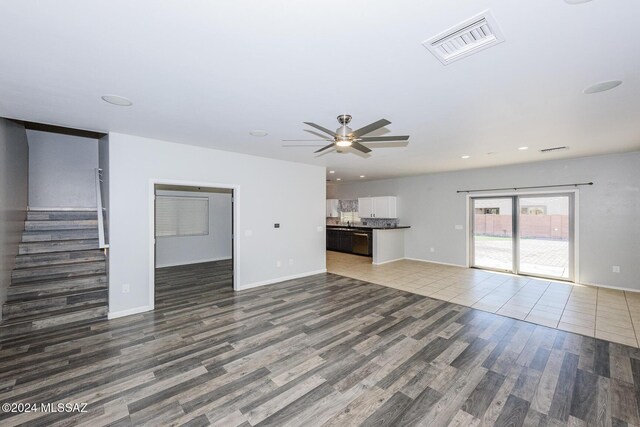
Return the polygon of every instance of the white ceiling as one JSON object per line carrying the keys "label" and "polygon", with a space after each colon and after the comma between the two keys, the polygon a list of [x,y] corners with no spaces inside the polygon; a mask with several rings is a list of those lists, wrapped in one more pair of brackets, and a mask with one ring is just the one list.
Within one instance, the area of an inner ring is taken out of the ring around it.
{"label": "white ceiling", "polygon": [[[640,4],[639,0],[595,1],[571,6],[561,0],[439,0],[353,1],[217,0],[55,1],[16,0],[3,2],[0,53],[0,116],[100,131],[113,131],[282,159],[324,165],[346,180],[359,177],[376,178],[635,150],[640,149]],[[316,158],[311,148],[282,148],[281,138],[312,138],[301,122],[312,121],[334,130],[338,113],[351,113],[353,129],[382,118],[390,119],[389,134],[411,134],[408,148],[375,148],[370,158],[333,153]],[[507,41],[444,67],[420,42],[486,9],[491,9]],[[625,81],[620,87],[608,92],[584,96],[583,89],[593,83],[617,79]],[[100,95],[119,94],[134,101],[133,107],[117,107],[102,102]],[[570,151],[541,155],[537,149],[569,144]],[[270,135],[258,139],[248,134],[252,129],[266,129]]]}

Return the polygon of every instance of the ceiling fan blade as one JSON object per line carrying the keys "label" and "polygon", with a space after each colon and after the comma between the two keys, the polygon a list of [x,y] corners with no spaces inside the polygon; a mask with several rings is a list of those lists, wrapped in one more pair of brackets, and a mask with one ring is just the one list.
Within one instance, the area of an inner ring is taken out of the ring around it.
{"label": "ceiling fan blade", "polygon": [[357,142],[353,141],[351,147],[359,151],[364,153],[368,153],[371,152],[371,149]]}
{"label": "ceiling fan blade", "polygon": [[306,132],[316,136],[322,139],[333,140],[333,138],[327,139],[327,136],[319,132],[309,129],[302,129]]}
{"label": "ceiling fan blade", "polygon": [[280,141],[287,142],[303,142],[307,141],[312,142],[316,142],[331,141],[333,140],[327,139],[284,139]]}
{"label": "ceiling fan blade", "polygon": [[309,145],[299,144],[289,144],[287,145],[282,145],[282,147],[303,147],[307,148],[312,147],[322,147],[322,145],[314,144]]}
{"label": "ceiling fan blade", "polygon": [[313,127],[332,136],[333,137],[335,137],[335,132],[316,124],[311,122],[302,122],[305,124]]}
{"label": "ceiling fan blade", "polygon": [[367,134],[387,125],[391,124],[391,122],[385,119],[382,119],[375,122],[356,130],[356,131],[352,132],[350,136],[357,138],[363,135]]}
{"label": "ceiling fan blade", "polygon": [[333,143],[331,144],[330,144],[314,152],[314,153],[318,153],[328,149],[334,147],[335,144]]}
{"label": "ceiling fan blade", "polygon": [[410,136],[408,135],[403,135],[399,136],[390,136],[368,137],[364,137],[360,138],[360,141],[363,142],[385,141],[404,141],[408,140]]}
{"label": "ceiling fan blade", "polygon": [[390,141],[388,142],[370,142],[372,143],[367,142],[367,146],[373,149],[384,148],[400,148],[407,147],[408,145],[408,141]]}
{"label": "ceiling fan blade", "polygon": [[347,152],[351,153],[361,158],[366,159],[370,158],[372,156],[370,153],[366,153],[358,150],[354,148],[353,149],[353,145]]}
{"label": "ceiling fan blade", "polygon": [[333,148],[318,154],[313,157],[318,158],[329,154],[332,153],[336,152],[336,150],[337,149]]}

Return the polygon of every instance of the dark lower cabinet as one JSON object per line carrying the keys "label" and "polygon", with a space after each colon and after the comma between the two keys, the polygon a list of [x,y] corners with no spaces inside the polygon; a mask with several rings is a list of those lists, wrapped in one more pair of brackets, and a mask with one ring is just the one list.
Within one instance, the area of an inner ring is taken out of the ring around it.
{"label": "dark lower cabinet", "polygon": [[342,251],[346,252],[350,252],[352,251],[353,243],[353,233],[349,231],[341,231],[339,237],[339,250]]}
{"label": "dark lower cabinet", "polygon": [[[357,232],[361,234],[364,232],[355,230],[352,231],[327,229],[326,236],[326,249],[329,250],[342,252],[353,253],[354,241],[354,233]],[[369,255],[371,255],[371,244],[372,242],[371,233],[369,232]]]}
{"label": "dark lower cabinet", "polygon": [[340,247],[340,232],[341,231],[328,229],[327,231],[326,244],[327,249],[330,250],[338,251]]}

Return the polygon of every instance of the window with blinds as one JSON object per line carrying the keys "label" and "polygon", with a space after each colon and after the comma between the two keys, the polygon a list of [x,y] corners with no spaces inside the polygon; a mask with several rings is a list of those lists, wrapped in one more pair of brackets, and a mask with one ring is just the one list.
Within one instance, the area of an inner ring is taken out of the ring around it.
{"label": "window with blinds", "polygon": [[156,196],[155,227],[155,237],[183,236],[197,236],[209,234],[209,203],[208,198],[196,197],[160,196]]}

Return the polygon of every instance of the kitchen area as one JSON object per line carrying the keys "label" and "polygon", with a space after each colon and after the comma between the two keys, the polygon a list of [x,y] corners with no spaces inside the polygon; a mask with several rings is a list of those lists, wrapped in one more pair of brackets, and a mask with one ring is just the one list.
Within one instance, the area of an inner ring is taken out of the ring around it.
{"label": "kitchen area", "polygon": [[394,261],[404,258],[404,232],[411,227],[407,225],[400,224],[397,211],[397,198],[393,196],[384,196],[380,197],[364,197],[352,200],[326,199],[326,250],[352,254],[371,258],[371,262],[376,265]]}

